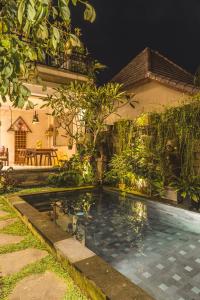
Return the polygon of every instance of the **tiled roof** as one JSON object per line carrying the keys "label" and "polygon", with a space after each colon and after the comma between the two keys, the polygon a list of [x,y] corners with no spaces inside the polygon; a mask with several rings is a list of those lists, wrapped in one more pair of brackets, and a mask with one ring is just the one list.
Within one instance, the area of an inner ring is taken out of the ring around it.
{"label": "tiled roof", "polygon": [[158,81],[175,89],[191,94],[195,93],[200,92],[200,88],[194,86],[194,76],[162,55],[156,51],[152,50],[149,48],[145,48],[141,53],[136,56],[133,60],[116,75],[115,74],[114,78],[111,80],[123,84],[125,89],[128,89],[141,82],[150,80],[154,80]]}

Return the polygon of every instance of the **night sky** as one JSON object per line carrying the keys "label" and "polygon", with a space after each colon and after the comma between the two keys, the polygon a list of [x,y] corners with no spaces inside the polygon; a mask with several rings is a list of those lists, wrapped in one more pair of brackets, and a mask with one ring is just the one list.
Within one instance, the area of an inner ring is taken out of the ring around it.
{"label": "night sky", "polygon": [[194,73],[200,64],[200,0],[90,0],[89,2],[93,4],[96,10],[97,18],[94,24],[82,22],[77,23],[82,29],[83,39],[91,54],[102,63],[107,65],[107,69],[100,76],[100,82],[104,82],[110,79],[115,74],[142,50],[147,46],[158,51],[189,71]]}

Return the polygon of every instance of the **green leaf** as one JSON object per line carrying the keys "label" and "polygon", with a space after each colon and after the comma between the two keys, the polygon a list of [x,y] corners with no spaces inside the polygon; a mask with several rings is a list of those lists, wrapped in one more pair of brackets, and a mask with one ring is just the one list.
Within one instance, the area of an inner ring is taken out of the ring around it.
{"label": "green leaf", "polygon": [[72,34],[70,34],[69,37],[69,41],[72,47],[80,47],[81,45],[81,43],[79,39],[76,35]]}
{"label": "green leaf", "polygon": [[26,110],[34,109],[34,103],[32,101],[28,101],[27,105],[26,106]]}
{"label": "green leaf", "polygon": [[45,24],[41,25],[43,24],[40,24],[38,29],[37,32],[37,38],[44,40],[45,40],[47,39],[49,35],[47,26]]}
{"label": "green leaf", "polygon": [[49,5],[49,0],[40,0],[42,4],[47,5]]}
{"label": "green leaf", "polygon": [[198,202],[199,202],[199,198],[196,194],[192,194],[191,197],[193,201]]}
{"label": "green leaf", "polygon": [[52,9],[52,14],[54,19],[56,19],[58,15],[58,12],[56,8],[54,6]]}
{"label": "green leaf", "polygon": [[23,108],[25,103],[25,99],[23,97],[19,96],[16,100],[17,103],[16,103],[19,108]]}
{"label": "green leaf", "polygon": [[60,12],[62,18],[65,22],[69,23],[71,14],[70,11],[68,4],[69,4],[69,0],[58,0],[58,4]]}
{"label": "green leaf", "polygon": [[30,22],[33,22],[36,15],[36,11],[34,7],[30,4],[29,3],[27,13],[27,17]]}
{"label": "green leaf", "polygon": [[94,22],[96,18],[96,14],[95,10],[92,5],[88,4],[90,3],[85,3],[86,7],[86,8],[84,12],[84,19],[92,23]]}
{"label": "green leaf", "polygon": [[0,41],[2,46],[7,49],[9,49],[11,45],[11,41],[8,39],[3,39]]}
{"label": "green leaf", "polygon": [[31,61],[36,61],[37,59],[37,54],[34,49],[30,48],[28,50],[28,56]]}
{"label": "green leaf", "polygon": [[55,38],[57,41],[58,43],[60,39],[60,32],[57,27],[53,26],[52,28],[53,34]]}
{"label": "green leaf", "polygon": [[2,72],[3,76],[6,78],[12,77],[11,76],[13,72],[13,66],[10,62],[9,64],[5,66]]}
{"label": "green leaf", "polygon": [[187,191],[186,193],[185,191],[181,193],[181,196],[185,199],[187,195]]}
{"label": "green leaf", "polygon": [[37,10],[37,14],[35,19],[37,20],[35,22],[34,25],[38,25],[42,20],[44,17],[44,8],[41,4]]}
{"label": "green leaf", "polygon": [[77,4],[77,0],[72,0],[72,3],[75,7]]}
{"label": "green leaf", "polygon": [[30,90],[25,86],[23,85],[21,85],[20,88],[21,95],[25,97],[29,97],[31,94]]}
{"label": "green leaf", "polygon": [[24,13],[25,11],[25,2],[26,1],[22,0],[19,5],[18,10],[18,20],[20,24],[21,25],[22,25]]}

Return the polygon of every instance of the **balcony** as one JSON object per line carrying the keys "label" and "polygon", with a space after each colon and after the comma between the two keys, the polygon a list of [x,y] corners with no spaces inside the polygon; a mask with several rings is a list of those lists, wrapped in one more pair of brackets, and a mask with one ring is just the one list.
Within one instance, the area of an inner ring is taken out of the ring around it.
{"label": "balcony", "polygon": [[67,56],[63,53],[62,52],[59,56],[59,58],[54,58],[48,55],[47,54],[44,62],[39,62],[39,64],[44,65],[51,67],[76,73],[83,75],[87,75],[88,73],[88,68],[89,64],[88,60],[85,55],[77,53],[73,53],[73,54]]}
{"label": "balcony", "polygon": [[87,75],[89,70],[89,61],[86,57],[86,56],[78,53],[74,53],[70,55],[67,56],[62,53],[59,55],[60,56],[55,58],[48,55],[46,55],[45,61],[39,62],[37,64],[37,70],[38,68],[39,75],[44,81],[56,83],[61,84],[65,84],[67,81],[72,80],[87,81],[88,79]]}

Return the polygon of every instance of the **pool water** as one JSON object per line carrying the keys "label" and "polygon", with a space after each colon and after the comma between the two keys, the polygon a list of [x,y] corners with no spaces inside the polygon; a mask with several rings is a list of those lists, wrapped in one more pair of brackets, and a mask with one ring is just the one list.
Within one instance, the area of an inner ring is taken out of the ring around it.
{"label": "pool water", "polygon": [[[76,225],[78,229],[74,230],[86,245],[90,249],[108,262],[116,269],[140,287],[145,290],[157,300],[200,300],[200,215],[192,212],[147,200],[143,200],[138,198],[129,198],[113,193],[94,191],[95,192],[87,191],[88,192],[58,193],[31,196],[26,196],[25,200],[42,212],[50,210],[50,202],[60,201],[66,212],[72,213],[74,207],[76,206],[74,213],[79,216]],[[91,206],[87,215],[83,215],[81,206],[76,204],[83,200],[90,202]]]}

